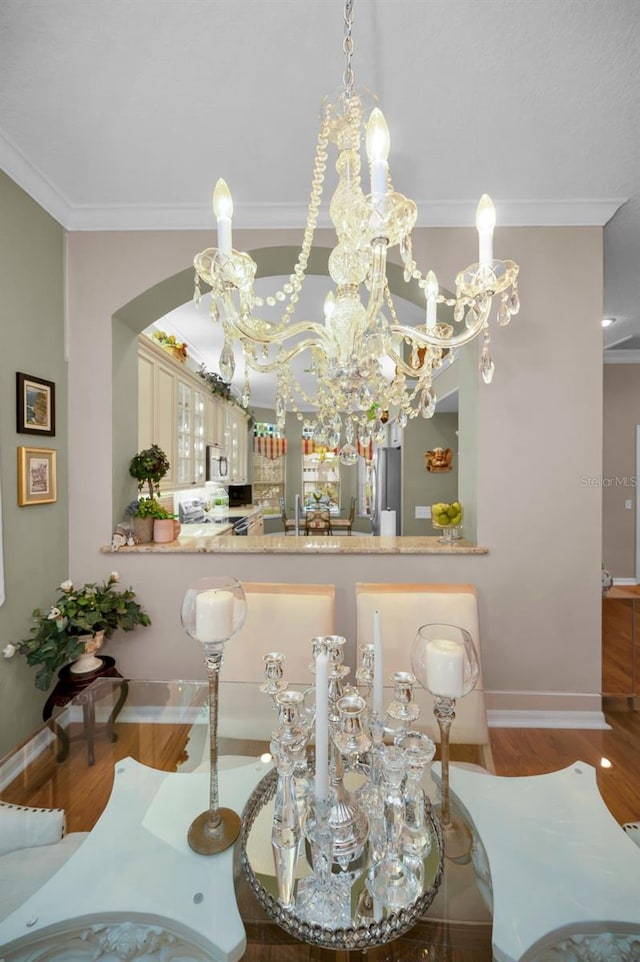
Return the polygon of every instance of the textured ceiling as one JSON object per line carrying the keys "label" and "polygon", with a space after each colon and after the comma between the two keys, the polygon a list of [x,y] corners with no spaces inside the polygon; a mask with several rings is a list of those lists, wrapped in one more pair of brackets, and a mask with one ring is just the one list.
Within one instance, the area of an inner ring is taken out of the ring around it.
{"label": "textured ceiling", "polygon": [[[302,226],[309,190],[319,104],[325,94],[338,91],[342,78],[343,3],[339,0],[1,0],[0,5],[0,166],[69,229],[212,227],[210,196],[215,179],[224,175],[233,190],[236,226]],[[479,194],[491,193],[502,224],[605,224],[605,312],[618,319],[604,335],[608,342],[640,330],[640,3],[636,0],[355,0],[354,65],[356,83],[376,90],[392,136],[391,168],[395,186],[420,204],[420,224],[471,224]]]}

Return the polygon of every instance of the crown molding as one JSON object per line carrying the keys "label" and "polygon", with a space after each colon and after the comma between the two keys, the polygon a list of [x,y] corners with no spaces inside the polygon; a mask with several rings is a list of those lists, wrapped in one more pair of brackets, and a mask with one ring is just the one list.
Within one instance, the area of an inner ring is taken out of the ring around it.
{"label": "crown molding", "polygon": [[0,138],[0,168],[20,187],[62,226],[67,227],[70,221],[72,208],[69,202],[48,179],[41,170],[31,163],[24,153],[2,132]]}
{"label": "crown molding", "polygon": [[[145,205],[73,205],[5,134],[0,133],[0,167],[24,190],[68,231],[159,230],[215,230],[215,220],[209,204]],[[625,202],[625,198],[506,200],[495,199],[499,225],[505,227],[590,226],[603,227]],[[259,203],[252,205],[234,204],[234,226],[238,229],[300,229],[306,221],[307,204],[285,203]],[[474,222],[477,199],[463,200],[416,201],[418,209],[417,228],[471,227]],[[331,227],[327,204],[320,209],[318,227]]]}
{"label": "crown molding", "polygon": [[[209,206],[184,204],[153,207],[149,206],[119,205],[71,206],[66,226],[71,231],[96,230],[215,230],[215,220]],[[604,226],[626,200],[619,198],[583,200],[534,200],[497,202],[500,226],[516,227],[577,226]],[[252,205],[234,204],[234,227],[238,229],[300,229],[306,221],[307,205],[289,203],[277,204],[264,203]],[[420,228],[467,227],[473,226],[476,201],[453,201],[417,202],[418,218],[416,226]],[[326,205],[319,211],[318,226],[332,228]]]}
{"label": "crown molding", "polygon": [[603,351],[603,359],[605,364],[640,364],[640,350],[615,350],[612,349]]}

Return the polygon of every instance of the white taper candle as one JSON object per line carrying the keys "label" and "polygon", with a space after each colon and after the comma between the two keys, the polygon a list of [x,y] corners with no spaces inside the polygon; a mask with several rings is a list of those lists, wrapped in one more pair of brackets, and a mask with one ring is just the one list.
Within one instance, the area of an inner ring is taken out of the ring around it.
{"label": "white taper candle", "polygon": [[380,719],[383,713],[383,663],[380,612],[375,610],[373,624],[374,654],[373,706],[373,710]]}
{"label": "white taper candle", "polygon": [[328,757],[329,744],[328,697],[328,655],[321,651],[315,658],[315,695],[316,705],[315,728],[315,798],[325,800],[328,796],[328,774],[329,770]]}

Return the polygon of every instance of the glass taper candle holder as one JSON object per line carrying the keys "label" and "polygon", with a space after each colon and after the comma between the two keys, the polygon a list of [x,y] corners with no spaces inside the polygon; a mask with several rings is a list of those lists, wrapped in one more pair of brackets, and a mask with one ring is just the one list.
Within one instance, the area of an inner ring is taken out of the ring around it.
{"label": "glass taper candle holder", "polygon": [[449,751],[450,729],[455,717],[456,700],[469,694],[476,685],[479,675],[479,664],[477,654],[470,633],[459,626],[438,623],[425,625],[419,628],[411,649],[411,663],[414,674],[424,689],[435,697],[434,712],[439,728],[441,739],[441,798],[439,815],[444,837],[446,856],[451,859],[466,859],[470,853],[472,841],[471,832],[461,820],[452,816],[450,808],[449,789]]}
{"label": "glass taper candle holder", "polygon": [[199,854],[212,855],[225,850],[233,844],[240,832],[240,817],[234,810],[219,807],[217,751],[218,693],[219,674],[222,666],[224,646],[242,627],[246,618],[247,604],[242,584],[236,578],[221,576],[201,578],[186,589],[181,612],[181,623],[188,635],[202,644],[209,688],[210,766],[210,787],[209,808],[196,817],[188,830],[188,842],[191,848]]}

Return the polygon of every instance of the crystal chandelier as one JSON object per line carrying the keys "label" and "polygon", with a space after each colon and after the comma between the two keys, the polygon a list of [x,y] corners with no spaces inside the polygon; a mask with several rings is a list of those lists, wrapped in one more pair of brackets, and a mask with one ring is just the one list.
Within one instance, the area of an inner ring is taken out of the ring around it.
{"label": "crystal chandelier", "polygon": [[[242,401],[246,407],[250,399],[249,371],[272,373],[278,377],[274,406],[278,428],[283,429],[287,409],[303,419],[302,407],[314,409],[314,439],[340,451],[340,460],[347,464],[357,461],[357,445],[383,442],[386,422],[397,420],[402,428],[414,416],[432,417],[437,405],[432,376],[446,355],[481,335],[483,339],[479,372],[489,384],[495,368],[489,350],[489,321],[494,297],[499,296],[496,322],[504,326],[519,310],[516,263],[493,259],[494,205],[484,194],[475,213],[479,242],[478,262],[457,273],[454,297],[444,295],[432,270],[423,276],[413,257],[411,232],[417,219],[417,204],[393,189],[388,165],[389,133],[383,114],[377,106],[365,117],[367,95],[355,89],[352,65],[353,0],[346,0],[344,48],[346,60],[341,93],[332,101],[323,102],[316,148],[311,194],[302,246],[288,282],[272,295],[259,298],[254,289],[256,266],[250,255],[232,249],[232,197],[224,180],[217,181],[213,196],[219,243],[195,256],[195,305],[201,301],[201,281],[211,288],[211,317],[222,324],[225,339],[219,361],[221,376],[230,383],[235,370],[235,350],[241,349],[246,374]],[[305,279],[323,193],[329,142],[336,147],[337,184],[328,209],[338,240],[328,259],[328,272],[335,286],[324,298],[324,319],[298,321],[293,317]],[[396,313],[387,278],[387,251],[398,244],[406,283],[416,282],[425,294],[425,323],[415,327],[403,324]],[[305,353],[314,383],[312,394],[293,373],[292,360]],[[364,194],[361,180],[361,146],[364,139],[369,166],[370,194]],[[283,304],[282,316],[275,322],[256,315],[265,304],[269,308]]]}

